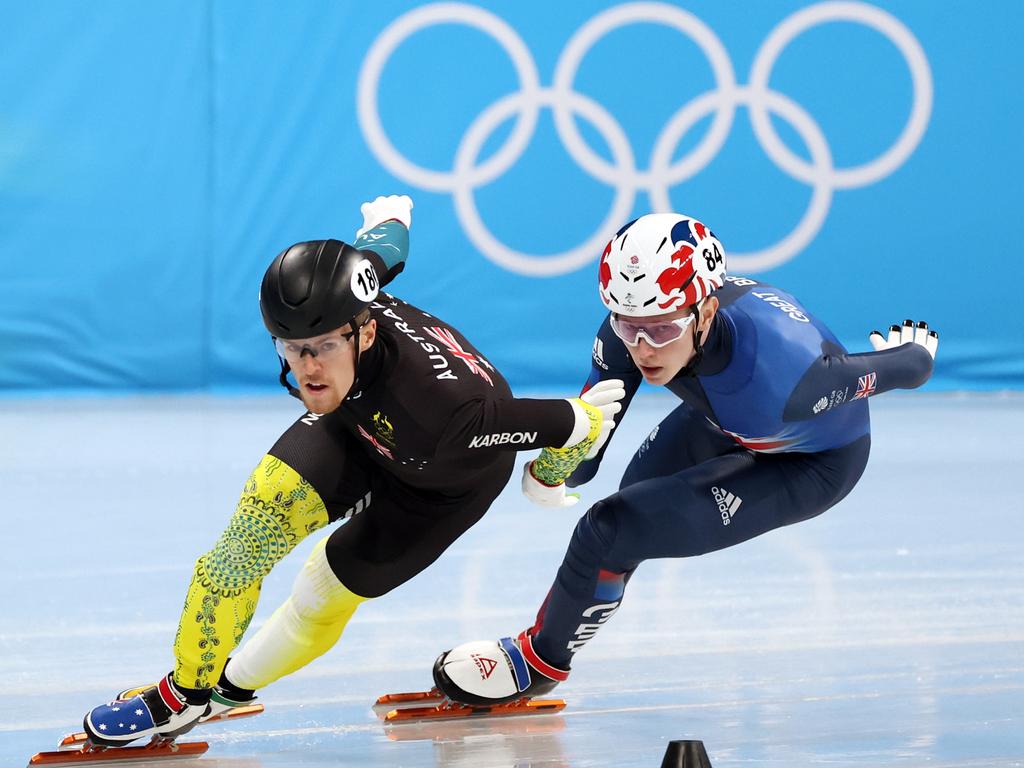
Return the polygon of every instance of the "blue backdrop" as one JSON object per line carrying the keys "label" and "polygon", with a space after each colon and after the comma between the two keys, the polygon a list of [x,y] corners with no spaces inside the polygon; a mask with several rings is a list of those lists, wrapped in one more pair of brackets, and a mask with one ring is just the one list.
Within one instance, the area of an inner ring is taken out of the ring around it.
{"label": "blue backdrop", "polygon": [[914,0],[867,4],[794,1],[663,4],[488,2],[472,4],[198,1],[53,0],[31,4],[0,0],[0,226],[0,387],[4,391],[197,389],[275,386],[276,360],[260,320],[256,298],[260,275],[277,251],[294,241],[355,233],[360,203],[379,194],[408,193],[415,199],[411,260],[392,290],[457,325],[504,371],[514,386],[573,387],[582,383],[599,317],[595,262],[604,241],[624,221],[650,210],[680,209],[710,223],[731,254],[731,272],[755,274],[796,294],[854,350],[867,350],[867,332],[907,317],[927,319],[942,335],[933,389],[1024,388],[1024,320],[1012,292],[1023,275],[1013,220],[1021,205],[1023,65],[1017,42],[1024,5],[992,1],[967,5]]}

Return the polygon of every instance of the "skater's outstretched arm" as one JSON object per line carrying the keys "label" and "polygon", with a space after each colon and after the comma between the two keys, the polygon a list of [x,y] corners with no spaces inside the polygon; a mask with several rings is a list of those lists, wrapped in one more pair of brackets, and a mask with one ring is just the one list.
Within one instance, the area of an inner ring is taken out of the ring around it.
{"label": "skater's outstretched arm", "polygon": [[[783,421],[789,422],[806,420],[846,403],[896,389],[911,389],[921,386],[931,377],[938,341],[937,333],[929,330],[926,323],[915,323],[907,319],[902,325],[892,325],[887,338],[876,330],[868,336],[876,352],[847,354],[840,348],[822,350],[822,354],[805,373],[787,401],[783,414]],[[842,393],[843,397],[829,397],[834,392]]]}

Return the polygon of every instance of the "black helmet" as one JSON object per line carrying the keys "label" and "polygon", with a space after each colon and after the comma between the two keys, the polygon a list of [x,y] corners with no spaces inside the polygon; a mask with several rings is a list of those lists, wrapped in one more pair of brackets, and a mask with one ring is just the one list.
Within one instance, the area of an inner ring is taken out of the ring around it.
{"label": "black helmet", "polygon": [[[383,264],[379,257],[371,251],[360,251],[341,241],[330,239],[297,243],[278,254],[264,275],[260,291],[260,307],[265,325],[273,337],[281,339],[301,339],[325,334],[351,322],[355,327],[355,318],[377,298],[379,286],[378,270]],[[281,356],[280,382],[294,397],[300,397],[299,392],[288,382],[289,363]],[[360,344],[355,344],[355,375],[353,389],[358,381]]]}
{"label": "black helmet", "polygon": [[330,239],[297,243],[278,254],[264,275],[260,292],[260,306],[264,322],[271,335],[285,339],[298,339],[321,335],[349,323],[376,298],[379,284],[377,273],[366,253],[338,240]]}

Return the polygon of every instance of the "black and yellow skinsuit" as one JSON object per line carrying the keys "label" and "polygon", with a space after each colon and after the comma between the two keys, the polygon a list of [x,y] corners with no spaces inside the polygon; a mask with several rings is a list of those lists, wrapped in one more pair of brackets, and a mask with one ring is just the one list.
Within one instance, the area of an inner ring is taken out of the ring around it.
{"label": "black and yellow skinsuit", "polygon": [[[246,481],[235,512],[216,544],[197,559],[174,644],[174,681],[181,689],[208,690],[219,680],[230,653],[239,645],[254,614],[263,577],[306,536],[330,523],[347,520],[315,547],[303,570],[306,598],[293,594],[270,622],[233,657],[229,670],[231,683],[244,690],[261,687],[311,661],[334,645],[359,602],[385,594],[423,570],[483,515],[509,479],[517,450],[564,445],[579,431],[577,412],[567,400],[515,399],[504,379],[459,332],[441,320],[382,292],[369,309],[377,324],[377,340],[359,359],[357,384],[339,409],[327,415],[304,414],[282,435]],[[588,411],[590,430],[569,456],[573,467],[594,442],[600,425]],[[355,246],[373,249],[390,238],[368,242],[364,236]],[[402,226],[388,221],[382,232]]]}

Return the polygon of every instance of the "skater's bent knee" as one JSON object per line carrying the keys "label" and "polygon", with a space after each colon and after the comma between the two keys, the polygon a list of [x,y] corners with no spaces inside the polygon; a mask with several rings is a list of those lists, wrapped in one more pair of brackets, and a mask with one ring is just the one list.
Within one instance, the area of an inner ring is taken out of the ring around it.
{"label": "skater's bent knee", "polygon": [[614,544],[618,530],[622,505],[616,493],[606,499],[599,501],[593,505],[577,524],[572,541],[573,545],[583,548],[594,554],[603,554],[608,552]]}
{"label": "skater's bent knee", "polygon": [[350,615],[358,605],[368,599],[351,591],[339,580],[330,567],[325,551],[326,538],[316,545],[294,581],[290,602],[297,616],[304,620],[315,623],[328,624],[340,617]]}
{"label": "skater's bent knee", "polygon": [[243,590],[260,580],[305,537],[328,522],[326,508],[316,491],[291,468],[279,459],[267,455],[249,477],[229,524],[213,548],[200,558],[200,564],[212,586],[225,590]]}

